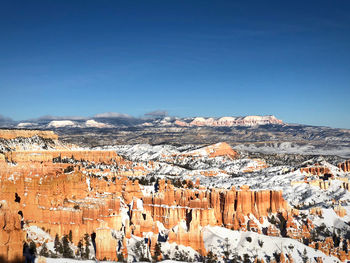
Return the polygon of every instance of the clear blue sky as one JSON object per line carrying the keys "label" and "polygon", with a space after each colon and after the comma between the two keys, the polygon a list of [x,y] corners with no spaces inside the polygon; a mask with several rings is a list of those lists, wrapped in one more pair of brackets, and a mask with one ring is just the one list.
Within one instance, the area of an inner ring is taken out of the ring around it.
{"label": "clear blue sky", "polygon": [[0,2],[0,114],[18,120],[27,119],[49,114],[58,116],[73,115],[89,116],[103,112],[120,112],[138,116],[156,109],[168,110],[170,115],[183,116],[225,116],[273,114],[287,122],[350,128],[350,1],[207,1],[203,0],[165,1],[107,1],[95,0],[23,1],[9,0]]}

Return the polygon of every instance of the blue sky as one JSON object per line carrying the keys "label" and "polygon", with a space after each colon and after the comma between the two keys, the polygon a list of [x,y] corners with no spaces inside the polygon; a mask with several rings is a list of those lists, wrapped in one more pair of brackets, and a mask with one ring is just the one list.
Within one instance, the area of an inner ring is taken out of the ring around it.
{"label": "blue sky", "polygon": [[189,1],[96,1],[84,0],[64,1],[22,1],[10,0],[0,2],[0,114],[18,120],[33,118],[44,115],[67,116],[90,116],[103,112],[119,112],[140,116],[147,112],[158,109],[167,110],[171,116],[232,116],[273,114],[287,122],[350,128],[350,1]]}

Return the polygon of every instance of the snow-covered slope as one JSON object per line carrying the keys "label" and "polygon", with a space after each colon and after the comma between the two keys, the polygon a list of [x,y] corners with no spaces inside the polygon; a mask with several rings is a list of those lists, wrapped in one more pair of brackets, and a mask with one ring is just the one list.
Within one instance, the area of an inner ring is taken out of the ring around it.
{"label": "snow-covered slope", "polygon": [[241,151],[246,151],[256,153],[261,153],[272,154],[276,153],[287,154],[293,154],[314,155],[336,155],[348,158],[350,157],[350,150],[349,146],[339,146],[335,144],[321,145],[316,147],[315,145],[309,144],[303,144],[303,145],[291,142],[277,142],[275,143],[270,143],[258,144],[246,143],[235,145],[234,149]]}
{"label": "snow-covered slope", "polygon": [[[233,259],[234,255],[243,257],[247,254],[249,259],[262,259],[266,262],[270,262],[275,259],[275,255],[284,254],[285,258],[287,258],[289,254],[295,262],[303,262],[303,257],[311,258],[320,257],[324,263],[329,262],[341,262],[336,258],[327,256],[323,253],[307,246],[295,240],[289,238],[273,237],[251,232],[247,232],[233,231],[226,228],[215,226],[217,227],[212,227],[208,226],[204,228],[203,235],[206,249],[218,255],[221,255],[228,250],[230,255],[229,258]],[[220,260],[220,262],[224,262],[224,260]]]}
{"label": "snow-covered slope", "polygon": [[16,138],[8,140],[2,139],[0,137],[0,152],[4,152],[16,150],[19,151],[28,151],[51,150],[58,148],[65,148],[64,144],[61,143],[61,142],[49,139],[45,139],[41,137],[37,136],[32,136],[34,137],[24,138]]}
{"label": "snow-covered slope", "polygon": [[[108,146],[103,148],[115,151],[125,159],[119,163],[88,163],[83,161],[79,163],[79,168],[85,176],[90,173],[84,168],[92,169],[95,180],[108,181],[108,188],[112,182],[107,175],[113,175],[115,180],[116,171],[121,173],[117,175],[139,180],[140,190],[143,194],[142,198],[133,197],[132,201],[127,203],[124,195],[118,196],[121,201],[121,219],[124,227],[131,222],[131,214],[135,211],[143,213],[144,219],[148,216],[143,202],[146,198],[163,200],[165,194],[157,196],[156,183],[159,178],[166,178],[174,183],[165,190],[191,196],[191,201],[198,201],[201,194],[214,192],[213,188],[219,191],[219,216],[227,212],[223,207],[229,204],[234,207],[243,200],[243,191],[246,207],[258,207],[257,192],[261,190],[272,200],[273,192],[281,190],[287,205],[282,198],[274,197],[284,204],[283,209],[269,210],[263,215],[256,215],[252,212],[245,214],[237,209],[230,217],[238,221],[238,228],[234,228],[234,224],[214,223],[219,221],[214,220],[206,225],[202,225],[203,220],[194,221],[192,209],[205,210],[204,206],[192,207],[188,204],[179,206],[186,215],[184,219],[167,228],[154,218],[160,235],[170,239],[171,233],[179,233],[192,231],[194,222],[198,228],[206,249],[214,254],[216,262],[222,262],[225,255],[240,262],[247,258],[252,262],[257,259],[267,262],[289,257],[296,262],[303,262],[308,258],[310,262],[339,262],[339,253],[347,250],[347,242],[350,231],[350,201],[349,172],[328,162],[322,156],[297,164],[269,165],[262,159],[249,158],[249,154],[243,153],[237,154],[227,145],[220,143],[213,145],[186,145],[182,146],[145,144]],[[192,260],[203,260],[200,254],[191,247],[162,241],[162,253],[173,260],[179,254],[187,255]],[[137,234],[132,232],[125,240],[129,262],[138,262],[137,244],[148,242],[154,235],[152,231]],[[47,246],[52,250],[52,238],[39,228],[34,226],[26,226],[25,230],[30,238],[39,243],[47,242]],[[328,255],[315,247],[311,247],[308,242],[315,244],[329,245],[332,253]],[[19,144],[26,145],[40,143],[35,141],[10,141],[9,148]],[[162,209],[175,209],[176,203],[156,205]],[[303,236],[300,238],[286,233],[289,227]],[[242,199],[231,201],[224,195],[229,192],[234,198],[240,195]],[[112,237],[118,240],[117,231],[123,232],[119,229],[111,229]],[[46,262],[74,262],[61,259],[50,259]],[[96,197],[96,203],[101,196],[111,193],[102,190]],[[250,222],[257,224],[257,229],[250,229]],[[195,184],[183,183],[184,179],[199,183]],[[290,149],[290,145],[285,143],[281,148]],[[136,229],[137,222],[134,217],[132,223]],[[238,191],[226,191],[234,186]],[[170,213],[165,215],[158,218],[169,218]],[[87,184],[90,192],[91,188],[89,178]],[[91,121],[92,125],[99,125],[96,121]],[[240,231],[232,231],[231,227]],[[263,201],[259,198],[260,206]],[[337,239],[341,240],[336,246]],[[220,151],[217,155],[214,151]],[[177,241],[182,242],[180,237]]]}
{"label": "snow-covered slope", "polygon": [[91,119],[89,120],[88,120],[85,122],[85,126],[88,127],[103,128],[110,127],[110,126],[104,123],[95,121],[96,120]]}
{"label": "snow-covered slope", "polygon": [[58,128],[70,126],[75,126],[75,123],[73,121],[69,120],[53,120],[55,121],[51,121],[47,126],[49,128]]}
{"label": "snow-covered slope", "polygon": [[32,127],[37,125],[37,124],[29,122],[22,122],[18,124],[17,125],[18,128]]}

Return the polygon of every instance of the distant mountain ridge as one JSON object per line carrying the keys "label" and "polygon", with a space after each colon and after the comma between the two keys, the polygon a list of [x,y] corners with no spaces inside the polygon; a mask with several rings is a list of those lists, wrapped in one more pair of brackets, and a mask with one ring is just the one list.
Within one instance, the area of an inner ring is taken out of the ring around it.
{"label": "distant mountain ridge", "polygon": [[212,117],[189,117],[185,118],[165,116],[167,117],[143,118],[135,118],[128,115],[99,114],[90,118],[64,117],[41,118],[32,120],[2,124],[2,127],[23,128],[55,129],[66,128],[106,128],[129,127],[134,127],[138,126],[143,127],[160,127],[164,126],[171,127],[202,127],[200,126],[217,127],[250,126],[267,125],[271,124],[282,125],[285,123],[281,120],[272,115],[262,116],[246,116],[240,117],[228,116],[216,118]]}
{"label": "distant mountain ridge", "polygon": [[180,126],[220,126],[224,127],[239,126],[252,126],[256,125],[279,124],[283,125],[283,121],[278,119],[274,116],[270,115],[266,116],[255,116],[235,117],[231,117],[211,118],[195,117],[190,123],[178,120],[174,123]]}

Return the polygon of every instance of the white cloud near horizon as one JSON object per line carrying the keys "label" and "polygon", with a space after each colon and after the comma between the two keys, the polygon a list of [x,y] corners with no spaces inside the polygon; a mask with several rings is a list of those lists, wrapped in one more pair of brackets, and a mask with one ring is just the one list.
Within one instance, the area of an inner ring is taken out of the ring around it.
{"label": "white cloud near horizon", "polygon": [[102,113],[94,115],[95,118],[134,118],[131,115],[123,113],[111,112],[104,112],[106,113]]}

